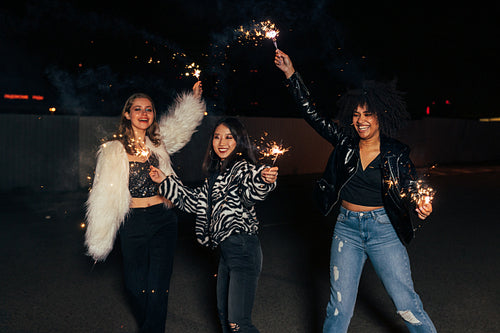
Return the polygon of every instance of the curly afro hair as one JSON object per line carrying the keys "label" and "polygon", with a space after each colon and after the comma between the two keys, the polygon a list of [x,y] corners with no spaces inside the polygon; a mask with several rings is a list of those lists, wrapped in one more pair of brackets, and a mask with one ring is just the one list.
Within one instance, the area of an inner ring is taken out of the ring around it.
{"label": "curly afro hair", "polygon": [[397,132],[410,118],[406,108],[406,103],[403,97],[404,93],[397,90],[395,80],[388,83],[384,83],[371,80],[363,81],[360,88],[348,90],[337,102],[338,108],[337,118],[341,126],[348,130],[349,134],[355,137],[357,134],[352,126],[353,112],[360,106],[365,106],[372,112],[376,114],[379,124],[381,134],[390,137],[394,136]]}

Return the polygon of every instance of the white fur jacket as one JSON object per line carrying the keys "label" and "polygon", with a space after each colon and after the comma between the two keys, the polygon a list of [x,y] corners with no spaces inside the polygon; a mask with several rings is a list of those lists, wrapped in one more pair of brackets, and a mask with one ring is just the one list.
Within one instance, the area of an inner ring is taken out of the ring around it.
{"label": "white fur jacket", "polygon": [[[131,197],[128,186],[129,172],[129,163],[126,151],[121,142],[114,140],[102,144],[97,154],[97,162],[93,184],[86,205],[87,209],[86,213],[87,227],[85,238],[85,245],[87,249],[87,254],[97,261],[104,261],[113,248],[117,232],[129,211]],[[159,123],[162,144],[156,148],[148,138],[146,138],[146,145],[159,159],[159,168],[167,175],[174,174],[169,155],[178,151],[186,145],[202,120],[206,109],[204,101],[195,97],[192,93],[179,94],[174,104],[169,109],[168,113],[160,118]]]}

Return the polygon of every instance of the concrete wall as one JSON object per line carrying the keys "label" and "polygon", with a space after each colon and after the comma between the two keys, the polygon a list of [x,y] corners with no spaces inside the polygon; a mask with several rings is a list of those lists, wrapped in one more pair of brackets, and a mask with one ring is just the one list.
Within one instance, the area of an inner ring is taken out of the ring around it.
{"label": "concrete wall", "polygon": [[79,166],[79,144],[79,121],[78,117],[64,116],[10,115],[0,115],[0,191],[6,191],[14,189],[55,189],[63,191],[77,189],[80,185],[78,180]]}
{"label": "concrete wall", "polygon": [[[95,154],[102,139],[111,135],[115,130],[118,123],[118,117],[47,116],[3,114],[0,118],[0,137],[2,145],[2,153],[0,167],[0,191],[4,192],[16,189],[58,191],[69,191],[90,186],[95,164]],[[467,120],[427,118],[423,120],[413,121],[400,133],[399,138],[412,147],[412,158],[417,166],[422,167],[429,166],[435,163],[443,164],[491,161],[500,161],[500,123],[483,123]],[[283,141],[283,145],[292,149],[277,160],[281,175],[320,173],[323,169],[332,147],[312,130],[302,119],[290,118],[255,118],[241,117],[242,122],[246,125],[251,136],[257,139],[267,131],[269,140]],[[205,117],[204,121],[187,146],[172,157],[177,173],[186,181],[199,181],[201,177],[201,165],[213,125],[217,119],[213,117]]]}

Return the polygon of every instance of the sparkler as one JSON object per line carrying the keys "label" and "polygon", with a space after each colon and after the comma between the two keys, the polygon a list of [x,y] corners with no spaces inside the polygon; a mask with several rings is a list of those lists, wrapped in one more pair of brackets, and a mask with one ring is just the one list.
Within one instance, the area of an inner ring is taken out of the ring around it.
{"label": "sparkler", "polygon": [[275,24],[269,21],[269,20],[265,22],[261,22],[262,29],[265,31],[265,37],[271,39],[276,49],[278,49],[277,44],[277,37],[280,31],[275,28]]}
{"label": "sparkler", "polygon": [[256,23],[255,21],[249,26],[240,26],[235,32],[240,35],[237,38],[239,43],[248,42],[253,42],[256,47],[259,41],[263,40],[265,38],[271,39],[276,49],[277,49],[277,37],[279,34],[279,30],[276,29],[275,24],[269,20]]}
{"label": "sparkler", "polygon": [[146,147],[141,147],[141,149],[136,152],[136,156],[140,156],[141,157],[146,158],[146,160],[145,162],[149,164],[149,158],[150,154],[148,148]]}
{"label": "sparkler", "polygon": [[285,154],[286,152],[290,150],[290,147],[284,148],[282,141],[279,145],[276,141],[266,141],[267,132],[265,132],[263,136],[261,136],[260,140],[260,144],[256,145],[257,150],[261,155],[261,159],[272,157],[272,162],[271,166],[274,166],[278,157]]}
{"label": "sparkler", "polygon": [[412,183],[410,189],[410,196],[411,200],[417,203],[417,204],[423,201],[426,204],[432,203],[432,199],[433,200],[436,193],[436,191],[431,187],[430,187],[421,180]]}
{"label": "sparkler", "polygon": [[98,260],[95,260],[93,263],[92,268],[91,266],[90,272],[93,272],[94,268],[96,265]]}
{"label": "sparkler", "polygon": [[201,70],[199,69],[199,65],[193,62],[190,64],[185,66],[186,70],[190,70],[190,72],[186,72],[185,75],[187,76],[191,76],[189,75],[195,76],[198,80],[199,82],[200,73],[201,75]]}
{"label": "sparkler", "polygon": [[130,138],[130,143],[127,145],[130,147],[134,150],[135,150],[135,156],[146,158],[145,163],[149,163],[150,152],[147,146],[139,144],[140,145],[135,145],[135,140],[133,137],[131,140]]}

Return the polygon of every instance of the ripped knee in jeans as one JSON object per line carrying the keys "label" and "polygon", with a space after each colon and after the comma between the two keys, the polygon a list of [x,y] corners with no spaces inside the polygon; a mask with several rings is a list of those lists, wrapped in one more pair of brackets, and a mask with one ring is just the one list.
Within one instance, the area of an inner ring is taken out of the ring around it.
{"label": "ripped knee in jeans", "polygon": [[417,325],[421,325],[422,324],[414,315],[410,310],[406,310],[408,311],[398,311],[397,313],[407,322],[411,324]]}

